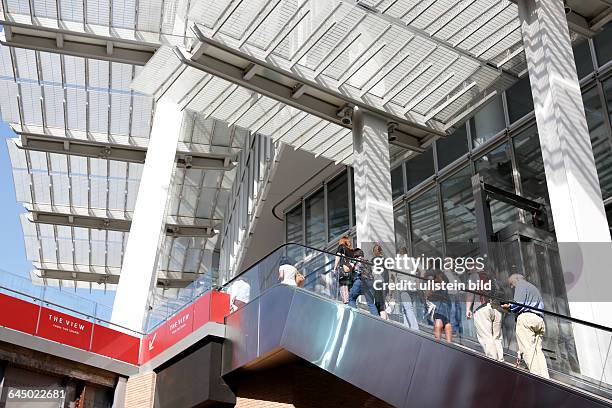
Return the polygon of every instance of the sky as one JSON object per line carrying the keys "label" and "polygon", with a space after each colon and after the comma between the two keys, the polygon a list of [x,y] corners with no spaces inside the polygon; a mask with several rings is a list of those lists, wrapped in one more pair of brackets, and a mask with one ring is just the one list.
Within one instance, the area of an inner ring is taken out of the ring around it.
{"label": "sky", "polygon": [[0,269],[23,276],[28,276],[33,265],[26,258],[22,231],[19,218],[19,214],[25,212],[24,207],[16,201],[10,160],[5,139],[16,136],[5,122],[0,121],[0,134],[1,138],[0,149],[0,192],[0,225],[2,225],[2,232],[0,235]]}
{"label": "sky", "polygon": [[[26,259],[24,240],[20,222],[20,213],[27,212],[21,204],[17,203],[12,175],[12,168],[5,139],[17,137],[6,122],[2,121],[0,116],[0,225],[2,229],[0,236],[0,273],[7,272],[29,279],[30,272],[33,268],[32,263]],[[71,293],[94,301],[111,309],[114,298],[114,291],[91,291],[78,289],[78,291],[70,290]],[[66,301],[66,305],[75,303]],[[0,33],[4,26],[0,25]]]}
{"label": "sky", "polygon": [[[7,138],[17,137],[6,123],[0,120],[0,224],[2,228],[0,235],[0,274],[3,271],[22,276],[28,279],[33,266],[26,258],[24,241],[19,214],[27,211],[21,204],[16,202],[16,198],[12,173],[12,169],[7,147]],[[92,291],[79,289],[76,295],[92,300],[111,308],[114,297],[114,291],[102,291],[96,290]],[[71,294],[66,296],[72,298],[75,293],[75,289],[63,289]]]}

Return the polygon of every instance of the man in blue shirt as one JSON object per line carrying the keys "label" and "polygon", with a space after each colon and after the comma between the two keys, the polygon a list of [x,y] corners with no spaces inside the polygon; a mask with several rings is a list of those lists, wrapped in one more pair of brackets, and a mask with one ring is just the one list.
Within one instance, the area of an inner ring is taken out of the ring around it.
{"label": "man in blue shirt", "polygon": [[542,350],[542,345],[545,328],[542,312],[544,305],[540,292],[534,285],[526,281],[523,275],[519,274],[513,274],[508,279],[508,283],[514,290],[514,297],[513,301],[519,304],[505,304],[501,307],[516,315],[516,336],[519,350],[531,373],[547,378],[549,377],[546,359]]}

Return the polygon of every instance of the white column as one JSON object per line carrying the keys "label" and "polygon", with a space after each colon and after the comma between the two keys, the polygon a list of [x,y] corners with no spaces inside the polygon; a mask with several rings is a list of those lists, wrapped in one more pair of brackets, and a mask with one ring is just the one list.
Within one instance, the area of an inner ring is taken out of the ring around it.
{"label": "white column", "polygon": [[353,159],[357,241],[359,247],[363,249],[367,258],[372,256],[372,247],[374,243],[380,243],[383,247],[386,256],[395,256],[395,237],[388,136],[388,129],[386,121],[361,109],[355,108],[353,116],[353,137],[354,155]]}
{"label": "white column", "polygon": [[165,228],[166,208],[175,161],[176,152],[182,121],[183,113],[175,103],[159,100],[156,105],[151,134],[134,210],[128,241],[126,247],[112,313],[112,322],[135,330],[141,330],[145,319],[149,296],[154,283],[159,249]]}
{"label": "white column", "polygon": [[[609,297],[610,265],[612,265],[612,250],[609,231],[590,139],[562,0],[519,0],[519,13],[539,135],[556,235],[558,242],[572,316],[604,325],[611,324],[610,304],[605,302]],[[610,339],[601,331],[573,325],[573,331],[582,373],[596,379],[602,377],[603,361]],[[612,367],[612,363],[608,362],[608,368]]]}

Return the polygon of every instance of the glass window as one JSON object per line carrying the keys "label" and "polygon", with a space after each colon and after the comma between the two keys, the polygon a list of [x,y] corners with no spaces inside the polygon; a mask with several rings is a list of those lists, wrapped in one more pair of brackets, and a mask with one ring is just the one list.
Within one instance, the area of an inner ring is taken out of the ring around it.
{"label": "glass window", "polygon": [[328,207],[328,241],[330,241],[349,230],[349,196],[347,180],[347,174],[344,173],[327,184],[328,191],[327,193]]}
{"label": "glass window", "polygon": [[454,244],[447,248],[450,256],[458,256],[464,254],[465,244],[469,247],[467,252],[474,247],[473,243],[477,242],[477,230],[475,214],[475,209],[471,180],[471,168],[468,166],[444,180],[441,184],[442,201],[446,236],[446,242]]}
{"label": "glass window", "polygon": [[307,245],[317,248],[321,248],[325,247],[326,242],[324,208],[324,191],[321,189],[306,199],[305,206],[305,231],[306,245]]}
{"label": "glass window", "polygon": [[[286,213],[286,243],[303,243],[302,228],[302,202],[290,211]],[[300,253],[301,253],[301,249],[296,247],[291,246],[288,250],[288,255],[296,259],[298,258]]]}
{"label": "glass window", "polygon": [[406,170],[407,188],[409,190],[416,186],[434,174],[434,165],[432,149],[430,148],[424,152],[413,157],[406,162],[405,163]]}
{"label": "glass window", "polygon": [[417,199],[410,203],[410,222],[413,252],[414,257],[423,254],[433,256],[438,255],[442,255],[442,237],[438,204],[436,189],[434,188],[428,191]]}
{"label": "glass window", "polygon": [[[506,143],[487,153],[482,157],[475,161],[476,170],[483,178],[485,183],[492,185],[513,194],[515,193],[512,172],[512,165],[510,156],[509,145]],[[490,206],[494,232],[497,232],[512,223],[518,221],[518,209],[512,205],[496,200],[492,200]]]}
{"label": "glass window", "polygon": [[404,193],[403,178],[403,167],[400,165],[391,171],[392,196],[393,200],[394,199],[400,196]]}
{"label": "glass window", "polygon": [[592,73],[594,69],[589,46],[589,42],[585,40],[576,45],[573,49],[574,57],[578,76],[579,80],[585,77],[589,74]]}
{"label": "glass window", "polygon": [[408,228],[406,210],[406,205],[402,203],[400,206],[395,208],[394,213],[394,223],[395,229],[396,249],[399,254],[400,249],[405,248],[407,252],[408,244]]}
{"label": "glass window", "polygon": [[[591,140],[599,176],[603,199],[606,199],[612,195],[612,145],[610,137],[607,133],[607,130],[604,125],[601,134],[598,133],[598,138],[597,142],[594,141],[593,132],[591,134]],[[609,79],[603,83],[604,92],[607,102],[609,111],[608,114],[612,121],[612,79]],[[585,100],[585,110],[587,110],[587,105]],[[589,130],[591,126],[589,122]]]}
{"label": "glass window", "polygon": [[453,133],[445,138],[438,139],[436,142],[436,147],[438,159],[438,168],[442,169],[456,160],[468,152],[468,147],[467,132],[465,124],[464,124]]}
{"label": "glass window", "polygon": [[528,75],[523,78],[506,91],[506,96],[510,123],[512,123],[523,117],[534,109],[530,83]]}
{"label": "glass window", "polygon": [[497,96],[475,114],[473,118],[470,121],[471,135],[474,147],[481,145],[504,129],[506,126],[501,96]]}
{"label": "glass window", "polygon": [[[513,138],[514,149],[518,168],[520,176],[523,195],[532,200],[544,203],[549,204],[549,199],[543,162],[537,130],[536,126],[532,126]],[[548,223],[552,229],[552,217],[548,216]]]}
{"label": "glass window", "polygon": [[598,62],[599,66],[601,66],[612,59],[612,23],[608,23],[593,39]]}

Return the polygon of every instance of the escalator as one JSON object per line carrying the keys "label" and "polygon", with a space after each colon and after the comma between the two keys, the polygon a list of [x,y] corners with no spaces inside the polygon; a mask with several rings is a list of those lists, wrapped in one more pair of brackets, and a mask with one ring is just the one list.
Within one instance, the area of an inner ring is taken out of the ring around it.
{"label": "escalator", "polygon": [[[473,407],[597,407],[612,406],[612,362],[607,358],[612,345],[612,330],[593,323],[585,322],[552,312],[544,311],[546,323],[552,330],[545,335],[544,345],[576,344],[572,336],[577,334],[608,340],[607,347],[593,347],[593,360],[564,364],[559,348],[549,347],[545,352],[551,379],[544,379],[516,366],[516,347],[512,325],[504,325],[504,362],[494,361],[484,356],[473,331],[468,330],[473,323],[464,321],[464,332],[450,343],[434,340],[431,324],[419,313],[419,330],[408,329],[397,314],[390,310],[388,321],[370,314],[363,308],[351,308],[338,301],[337,281],[331,272],[335,254],[296,244],[285,244],[223,286],[237,306],[225,319],[225,338],[211,339],[195,345],[158,369],[157,398],[172,402],[162,406],[208,406],[196,402],[205,397],[219,406],[232,406],[232,392],[241,407],[241,398],[288,403],[302,407],[318,406]],[[307,279],[304,288],[279,284],[279,261],[288,257]],[[353,400],[320,399],[325,392],[334,397],[350,395]],[[282,381],[292,383],[281,394],[272,394]],[[185,395],[196,390],[190,402],[177,402],[177,395]],[[393,293],[386,299],[390,305],[395,297],[402,299],[401,293]],[[402,272],[391,271],[392,279],[398,279]],[[599,371],[593,374],[593,362],[599,363]],[[303,403],[297,403],[300,391]],[[415,310],[419,308],[415,295]]]}
{"label": "escalator", "polygon": [[303,289],[278,284],[226,318],[227,336],[223,351],[222,375],[226,376],[246,368],[252,373],[258,367],[269,367],[276,360],[285,361],[284,353],[290,353],[396,407],[563,407],[598,407],[609,406],[605,401],[566,386],[534,376],[522,370],[516,370],[510,365],[494,361],[462,347],[433,340],[430,336],[410,330],[395,322],[384,321],[361,310],[351,309],[337,302]]}

